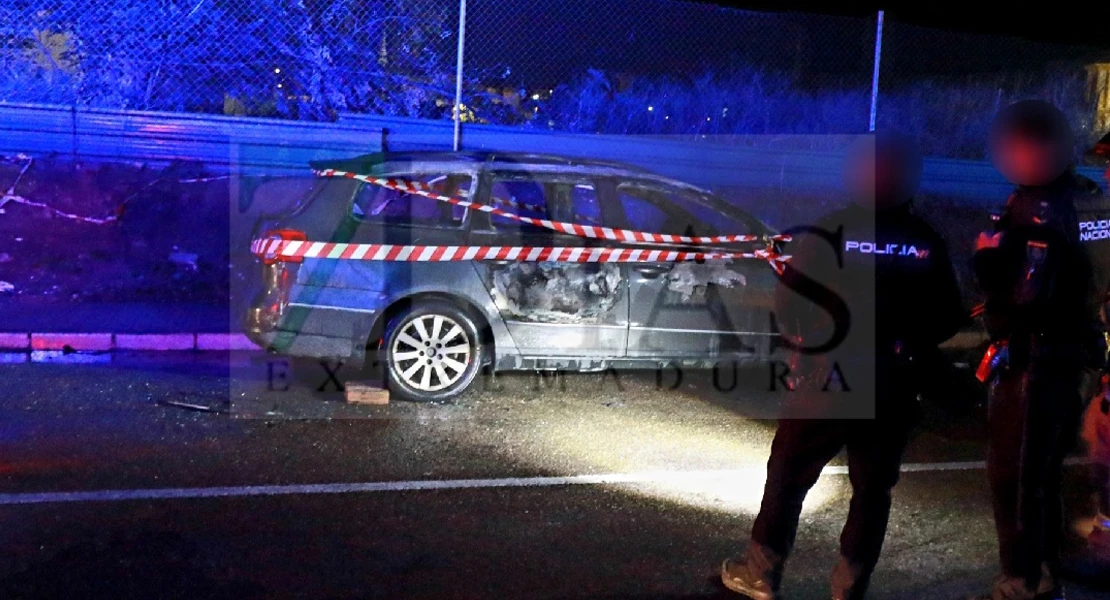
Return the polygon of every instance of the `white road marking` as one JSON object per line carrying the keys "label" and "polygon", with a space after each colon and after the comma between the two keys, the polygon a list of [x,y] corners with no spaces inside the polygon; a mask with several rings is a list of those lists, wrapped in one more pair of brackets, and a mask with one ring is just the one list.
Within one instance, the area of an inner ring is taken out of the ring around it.
{"label": "white road marking", "polygon": [[[722,479],[765,472],[763,466],[744,469],[688,471],[665,471],[565,476],[486,479],[425,480],[378,482],[240,486],[183,488],[169,488],[0,494],[0,506],[64,503],[194,499],[205,498],[361,493],[471,489],[554,487],[558,486],[655,483],[662,482],[673,483],[687,480]],[[903,473],[967,471],[986,469],[984,461],[937,463],[909,463],[902,466]],[[822,470],[822,476],[847,475],[847,466],[829,466]],[[1085,459],[1076,458],[1065,461],[1068,466],[1087,464]]]}

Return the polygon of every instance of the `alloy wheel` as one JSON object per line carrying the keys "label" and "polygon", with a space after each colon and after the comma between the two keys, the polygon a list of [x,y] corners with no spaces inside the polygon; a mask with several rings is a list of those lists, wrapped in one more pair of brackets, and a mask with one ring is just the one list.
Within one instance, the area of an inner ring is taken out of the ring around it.
{"label": "alloy wheel", "polygon": [[394,363],[397,376],[409,387],[424,392],[435,392],[450,387],[462,378],[473,358],[472,341],[463,326],[450,317],[437,314],[423,314],[403,323],[390,348],[390,359]]}

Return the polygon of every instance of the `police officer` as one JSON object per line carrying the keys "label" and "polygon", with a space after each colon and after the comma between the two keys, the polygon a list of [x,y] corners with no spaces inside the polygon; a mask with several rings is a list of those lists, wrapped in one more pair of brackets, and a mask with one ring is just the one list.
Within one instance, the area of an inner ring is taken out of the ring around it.
{"label": "police officer", "polygon": [[[849,310],[853,330],[838,347],[805,364],[773,441],[762,504],[744,557],[724,561],[721,580],[726,587],[756,600],[777,599],[785,562],[795,541],[803,501],[828,462],[846,447],[853,493],[848,517],[840,541],[841,558],[832,574],[832,597],[837,600],[862,598],[881,552],[902,457],[916,413],[917,389],[913,375],[914,358],[925,355],[956,332],[965,318],[955,276],[943,240],[913,212],[910,200],[917,189],[922,163],[915,141],[897,133],[881,132],[867,136],[849,150],[844,177],[851,204],[821,220],[811,234],[800,235],[792,250],[793,258],[781,277],[775,316],[784,337],[812,350],[836,334],[827,317],[840,320],[838,305]],[[801,294],[820,273],[833,274],[821,287],[832,294]],[[839,400],[849,388],[858,400],[845,403]],[[861,356],[869,357],[870,364],[847,363]]]}
{"label": "police officer", "polygon": [[[1110,570],[1104,567],[1110,560],[1110,374],[1103,374],[1100,391],[1092,400],[1085,417],[1083,436],[1088,448],[1087,456],[1091,463],[1092,483],[1098,491],[1098,510],[1092,530],[1088,537],[1088,554],[1110,577]],[[1110,132],[1087,154],[1093,158],[1103,158],[1107,164],[1104,176],[1106,183],[1110,186]]]}
{"label": "police officer", "polygon": [[1022,101],[1003,109],[994,121],[990,138],[991,155],[999,171],[1016,186],[993,233],[980,234],[973,260],[976,275],[987,298],[985,320],[994,343],[1008,354],[1008,360],[992,377],[989,404],[988,470],[1003,571],[985,600],[1053,599],[1063,597],[1058,577],[1063,529],[1061,481],[1062,462],[1074,439],[1084,404],[1083,383],[1106,365],[1103,309],[1110,254],[1110,213],[1095,184],[1075,174],[1073,162],[1075,140],[1064,114],[1051,104],[1040,101]]}

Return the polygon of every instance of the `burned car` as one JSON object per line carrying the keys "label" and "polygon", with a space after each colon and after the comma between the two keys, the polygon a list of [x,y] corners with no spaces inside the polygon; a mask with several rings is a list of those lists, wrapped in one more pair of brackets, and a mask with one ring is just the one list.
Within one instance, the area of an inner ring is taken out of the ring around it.
{"label": "burned car", "polygon": [[467,389],[484,366],[497,370],[596,370],[674,365],[708,367],[721,360],[753,361],[767,358],[770,346],[770,307],[780,240],[770,228],[707,191],[639,169],[617,164],[540,155],[418,152],[373,154],[348,160],[313,163],[316,184],[288,213],[261,225],[251,248],[263,265],[262,289],[248,312],[246,328],[252,340],[271,351],[286,355],[364,361],[368,354],[381,359],[391,392],[412,400],[445,400]]}

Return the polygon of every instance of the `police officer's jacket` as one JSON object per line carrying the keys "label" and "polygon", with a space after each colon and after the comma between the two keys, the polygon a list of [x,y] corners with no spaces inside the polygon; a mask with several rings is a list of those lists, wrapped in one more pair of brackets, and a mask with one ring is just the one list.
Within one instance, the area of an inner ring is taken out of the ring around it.
{"label": "police officer's jacket", "polygon": [[986,298],[986,323],[993,338],[1021,341],[1032,337],[1065,346],[1082,346],[1100,337],[1106,326],[1105,304],[1110,286],[1110,203],[1093,182],[1070,171],[1048,185],[1017,188],[1008,200],[995,229],[1003,235],[999,247],[980,250],[974,255],[973,266]]}
{"label": "police officer's jacket", "polygon": [[826,301],[815,301],[797,292],[801,278],[815,279],[844,302],[851,316],[853,333],[843,347],[853,353],[871,348],[878,362],[896,353],[906,355],[931,350],[954,334],[967,319],[946,244],[933,228],[913,212],[909,202],[897,207],[877,210],[855,204],[830,214],[816,224],[816,229],[829,234],[802,233],[790,248],[793,257],[784,273],[775,304],[787,333],[800,337],[808,347],[829,338],[833,318]]}

